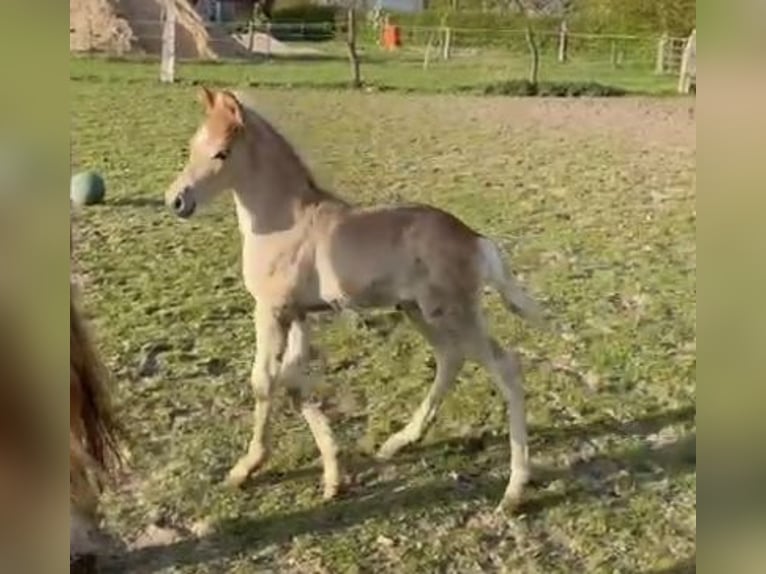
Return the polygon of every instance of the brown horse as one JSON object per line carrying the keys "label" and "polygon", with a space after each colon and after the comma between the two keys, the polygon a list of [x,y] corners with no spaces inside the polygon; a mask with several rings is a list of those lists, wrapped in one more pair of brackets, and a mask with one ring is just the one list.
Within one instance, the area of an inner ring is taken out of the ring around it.
{"label": "brown horse", "polygon": [[[0,559],[4,571],[42,571],[42,563],[50,560],[50,552],[39,552],[51,542],[43,543],[48,524],[56,525],[57,509],[63,510],[63,491],[58,491],[60,483],[57,463],[64,461],[55,429],[58,424],[54,405],[48,399],[52,385],[44,376],[35,352],[37,341],[29,337],[29,319],[13,300],[3,296],[0,305]],[[93,552],[98,494],[105,478],[114,470],[119,459],[117,448],[117,425],[110,404],[105,372],[88,337],[72,290],[70,294],[70,543],[70,562]]]}
{"label": "brown horse", "polygon": [[227,482],[237,486],[266,462],[270,449],[268,430],[274,384],[283,383],[312,432],[323,459],[325,498],[335,497],[340,483],[336,444],[326,416],[309,397],[312,387],[306,372],[309,344],[306,314],[323,309],[394,307],[401,309],[435,350],[436,374],[431,389],[409,423],[382,445],[377,456],[387,460],[403,447],[421,438],[466,360],[476,360],[488,369],[507,404],[510,425],[511,473],[501,506],[517,504],[530,475],[523,385],[519,356],[496,342],[488,332],[480,301],[485,284],[496,289],[509,310],[537,323],[541,317],[536,303],[526,295],[507,269],[497,245],[448,213],[422,204],[361,210],[320,188],[293,148],[271,125],[230,91],[213,92],[203,88],[201,94],[207,115],[191,141],[189,162],[166,192],[166,203],[179,218],[190,218],[198,208],[226,189],[232,189],[243,241],[243,271],[245,285],[256,301],[255,320],[257,347],[251,380],[255,398],[253,436],[247,452],[231,469]]}
{"label": "brown horse", "polygon": [[106,479],[112,478],[121,461],[118,446],[119,429],[112,407],[107,383],[108,375],[89,336],[81,313],[76,304],[75,287],[70,284],[70,541],[70,559],[88,559],[98,549],[93,535],[96,531],[98,497]]}

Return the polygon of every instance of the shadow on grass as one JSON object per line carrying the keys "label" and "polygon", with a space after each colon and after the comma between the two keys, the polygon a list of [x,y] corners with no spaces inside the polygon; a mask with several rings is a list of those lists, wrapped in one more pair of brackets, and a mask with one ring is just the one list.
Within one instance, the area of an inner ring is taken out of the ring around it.
{"label": "shadow on grass", "polygon": [[138,208],[149,207],[164,208],[164,200],[160,197],[115,197],[117,198],[110,199],[105,202],[105,206],[124,207],[134,207]]}
{"label": "shadow on grass", "polygon": [[[609,434],[620,436],[640,435],[644,436],[652,434],[669,425],[694,422],[697,406],[690,405],[681,408],[649,414],[629,421],[618,421],[614,419],[602,419],[588,423],[549,428],[529,428],[530,443],[533,448],[539,448],[566,440],[593,438]],[[499,465],[505,465],[509,442],[508,434],[487,431],[479,435],[446,439],[412,446],[397,454],[393,459],[382,464],[369,457],[354,456],[343,461],[345,470],[352,475],[361,474],[377,467],[388,465],[403,466],[421,459],[439,459],[448,454],[473,454],[491,449],[503,451],[496,453]],[[267,470],[248,480],[248,488],[270,485],[313,477],[319,480],[321,469],[318,465],[282,471]],[[696,433],[687,437],[687,442],[679,441],[679,447],[690,449],[688,455],[696,457]],[[553,479],[547,470],[542,469],[539,476],[542,481]]]}
{"label": "shadow on grass", "polygon": [[696,554],[695,554],[667,568],[656,569],[643,572],[642,574],[692,574],[696,572]]}
{"label": "shadow on grass", "polygon": [[[289,53],[273,53],[267,56],[265,54],[257,58],[259,62],[316,62],[320,61],[327,62],[333,61],[345,64],[349,62],[349,58],[347,54],[343,53],[317,53],[303,52]],[[406,62],[410,63],[417,62],[421,62],[422,58],[410,58],[404,57],[394,60],[390,56],[371,54],[360,54],[360,64],[384,64],[389,62],[396,63]]]}
{"label": "shadow on grass", "polygon": [[[569,440],[591,438],[610,434],[620,436],[641,435],[645,436],[656,432],[669,425],[693,422],[696,416],[696,406],[691,405],[680,408],[648,414],[628,421],[621,421],[611,418],[579,424],[542,428],[531,427],[528,432],[531,447],[541,448],[548,444]],[[485,432],[478,436],[453,438],[415,446],[405,456],[420,456],[427,451],[463,451],[472,452],[500,444],[509,444],[508,433]]]}
{"label": "shadow on grass", "polygon": [[[341,530],[374,518],[390,516],[425,508],[449,509],[462,502],[476,501],[497,502],[504,489],[507,479],[481,475],[461,480],[437,479],[421,485],[407,486],[403,480],[395,480],[353,491],[342,500],[299,511],[256,518],[244,518],[225,521],[219,524],[215,532],[207,537],[180,541],[173,544],[136,549],[103,565],[104,572],[155,572],[164,568],[195,565],[235,556],[244,552],[255,553],[260,546],[284,543],[303,533],[321,534]],[[626,495],[620,494],[616,484],[624,478],[624,469],[635,484],[654,482],[668,476],[688,474],[696,471],[696,431],[678,440],[658,448],[641,447],[602,455],[561,467],[542,470],[540,476],[543,482],[563,479],[565,487],[557,492],[541,491],[530,485],[528,496],[520,511],[528,515],[536,515],[563,503],[576,504],[595,499],[624,499]],[[694,558],[662,572],[694,572]],[[680,413],[674,411],[656,420],[688,420],[689,414],[685,410]],[[599,432],[606,429],[597,426]]]}

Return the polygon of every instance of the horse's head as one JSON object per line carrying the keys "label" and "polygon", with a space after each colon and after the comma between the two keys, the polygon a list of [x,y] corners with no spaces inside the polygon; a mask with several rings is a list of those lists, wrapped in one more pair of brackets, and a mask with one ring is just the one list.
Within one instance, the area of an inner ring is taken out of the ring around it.
{"label": "horse's head", "polygon": [[191,140],[187,163],[165,194],[166,203],[175,214],[182,218],[189,218],[195,211],[196,207],[210,200],[222,191],[232,187],[234,170],[232,165],[243,153],[244,111],[242,105],[234,94],[228,91],[215,92],[203,87],[200,92],[200,98],[205,108],[205,118]]}

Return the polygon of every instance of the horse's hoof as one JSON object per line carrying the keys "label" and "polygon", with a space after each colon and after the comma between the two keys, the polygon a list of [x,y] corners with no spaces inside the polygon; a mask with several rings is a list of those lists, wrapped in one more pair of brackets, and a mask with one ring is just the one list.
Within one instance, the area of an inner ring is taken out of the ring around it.
{"label": "horse's hoof", "polygon": [[496,512],[503,513],[511,513],[517,510],[523,501],[524,486],[528,480],[528,473],[518,473],[508,486],[500,503],[496,508]]}
{"label": "horse's hoof", "polygon": [[340,490],[339,485],[335,484],[334,485],[325,485],[323,489],[323,493],[322,497],[323,501],[330,501],[334,499],[338,496]]}
{"label": "horse's hoof", "polygon": [[236,467],[231,469],[224,481],[224,486],[231,489],[240,489],[243,485],[247,479],[250,473],[243,469]]}
{"label": "horse's hoof", "polygon": [[382,463],[388,461],[404,447],[406,443],[400,440],[397,435],[393,435],[380,447],[375,455],[375,459]]}
{"label": "horse's hoof", "polygon": [[521,497],[512,497],[504,496],[501,501],[495,509],[495,513],[502,515],[511,514],[515,512],[521,505],[522,500]]}
{"label": "horse's hoof", "polygon": [[389,452],[381,448],[374,454],[374,459],[379,462],[387,462],[392,458],[394,453]]}

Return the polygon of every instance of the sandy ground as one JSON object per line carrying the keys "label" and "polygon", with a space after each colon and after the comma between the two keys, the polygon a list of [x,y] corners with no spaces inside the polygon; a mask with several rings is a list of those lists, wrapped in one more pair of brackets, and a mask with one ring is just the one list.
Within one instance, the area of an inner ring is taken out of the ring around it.
{"label": "sandy ground", "polygon": [[[162,3],[158,0],[70,0],[70,52],[102,52],[120,55],[128,53],[144,53],[158,55],[161,51],[162,23]],[[225,32],[214,26],[206,26],[191,6],[186,0],[175,0],[178,12],[178,23],[176,31],[176,56],[182,58],[197,58],[238,57],[246,54],[241,45]]]}
{"label": "sandy ground", "polygon": [[[260,54],[276,54],[280,55],[297,54],[320,54],[322,51],[307,47],[292,46],[278,40],[267,34],[261,33],[255,33],[253,39],[252,52]],[[250,40],[248,34],[235,34],[231,36],[235,41],[246,49],[249,45]]]}

